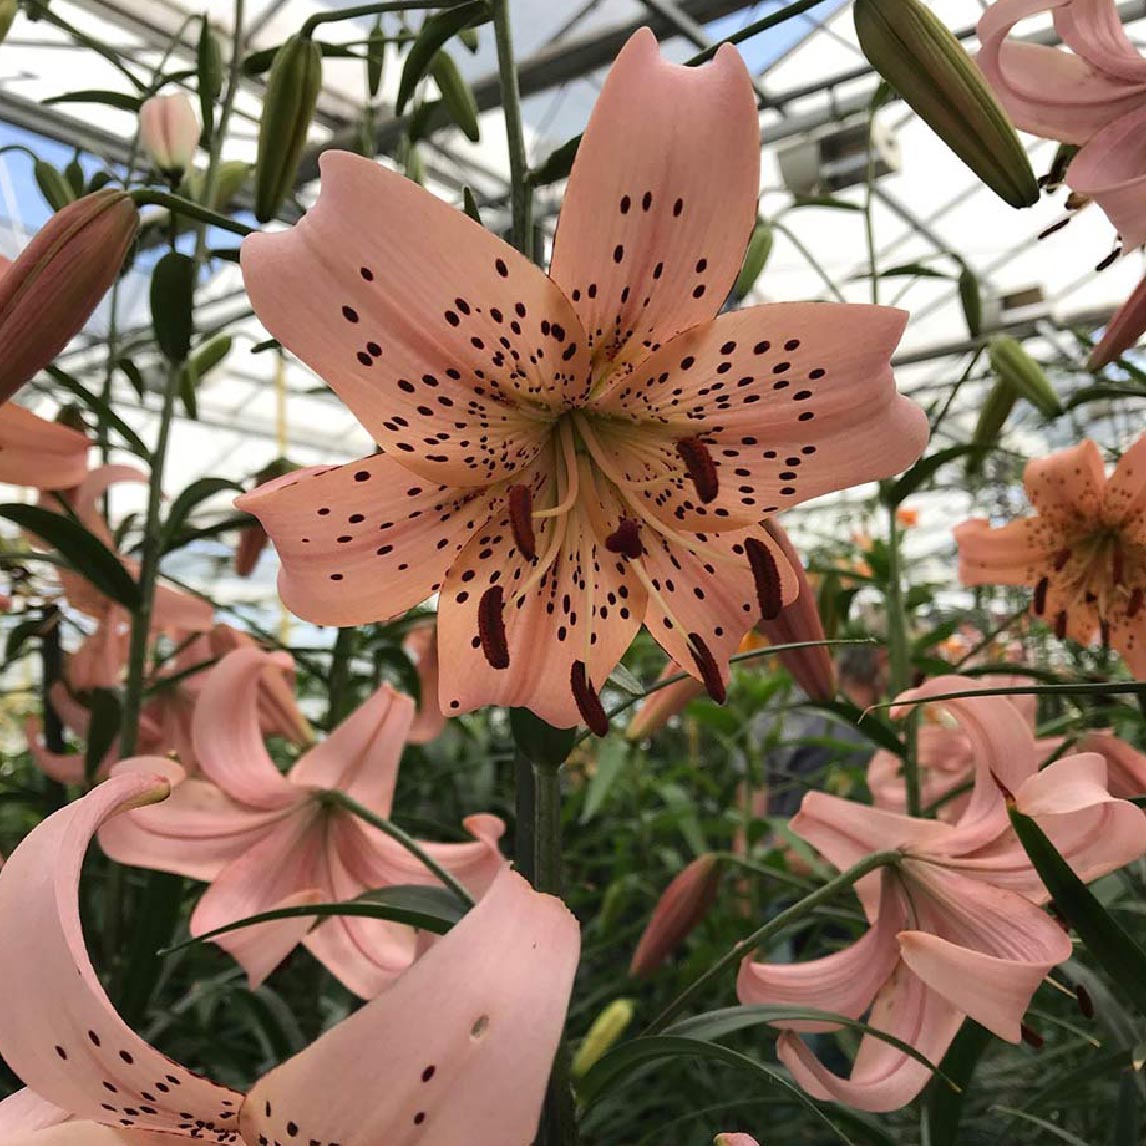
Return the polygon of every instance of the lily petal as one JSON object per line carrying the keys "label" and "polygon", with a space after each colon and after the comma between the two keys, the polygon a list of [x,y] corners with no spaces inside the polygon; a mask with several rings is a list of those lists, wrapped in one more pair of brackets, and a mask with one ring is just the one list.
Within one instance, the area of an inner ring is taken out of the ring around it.
{"label": "lily petal", "polygon": [[343,1146],[406,1146],[430,1135],[436,1146],[501,1146],[532,1141],[564,1017],[579,950],[578,924],[558,900],[535,893],[521,877],[506,869],[480,903],[387,991],[257,1083],[243,1106],[240,1125],[245,1139],[340,1142]]}
{"label": "lily petal", "polygon": [[564,385],[580,390],[589,367],[587,342],[568,300],[540,270],[494,235],[413,182],[369,159],[329,150],[320,157],[321,195],[299,224],[287,231],[249,236],[241,246],[241,271],[254,308],[267,329],[329,383],[387,454],[427,480],[458,486],[474,486],[514,474],[533,458],[548,430],[528,409],[562,402]]}
{"label": "lily petal", "polygon": [[425,744],[435,739],[445,728],[447,720],[439,705],[439,690],[440,670],[436,624],[425,624],[412,629],[406,637],[405,648],[415,661],[420,683],[420,697],[414,720],[407,734],[407,741],[412,744]]}
{"label": "lily petal", "polygon": [[717,314],[738,274],[756,214],[759,185],[759,125],[754,92],[743,60],[732,46],[722,47],[710,64],[690,69],[663,59],[652,31],[643,28],[629,39],[612,65],[592,113],[569,178],[555,239],[551,275],[571,300],[592,342],[594,360],[636,364],[652,347]]}
{"label": "lily petal", "polygon": [[1081,753],[1096,752],[1103,756],[1108,770],[1108,787],[1110,795],[1124,799],[1146,795],[1146,756],[1112,733],[1101,730],[1086,731],[1076,744],[1077,751]]}
{"label": "lily petal", "polygon": [[1091,521],[1101,513],[1106,477],[1101,451],[1093,441],[1085,439],[1077,445],[1028,462],[1024,470],[1024,486],[1031,504],[1037,509],[1040,519],[1058,529],[1073,528]]}
{"label": "lily petal", "polygon": [[87,956],[79,914],[78,881],[86,847],[101,824],[119,812],[163,798],[169,787],[164,777],[133,773],[110,779],[39,824],[16,849],[0,872],[0,979],[5,984],[4,1005],[0,1010],[0,1053],[15,1073],[41,1097],[81,1119],[115,1122],[128,1117],[136,1128],[180,1133],[189,1112],[209,1134],[233,1129],[241,1096],[189,1072],[157,1052],[124,1024],[112,1007]]}
{"label": "lily petal", "polygon": [[955,526],[953,533],[958,549],[958,578],[963,585],[1028,585],[1036,582],[1061,544],[1060,539],[1038,518],[1033,517],[1014,521],[993,529],[985,519],[972,518]]}
{"label": "lily petal", "polygon": [[1121,356],[1124,352],[1137,344],[1146,327],[1146,279],[1144,279],[1111,318],[1104,331],[1102,338],[1092,351],[1088,361],[1088,368],[1098,370]]}
{"label": "lily petal", "polygon": [[422,602],[439,588],[451,563],[477,530],[484,526],[496,502],[478,493],[428,484],[387,456],[376,455],[341,467],[301,469],[258,487],[235,501],[237,506],[259,518],[270,535],[282,562],[277,586],[284,603],[292,612],[316,624],[350,625],[389,619]]}
{"label": "lily petal", "polygon": [[1132,251],[1146,242],[1146,211],[1142,206],[1143,191],[1146,186],[1146,149],[1141,142],[1146,118],[1146,108],[1139,107],[1106,126],[1089,140],[1070,164],[1065,177],[1068,184],[1073,190],[1095,201],[1102,209],[1118,232],[1124,249]]}
{"label": "lily petal", "polygon": [[68,1112],[45,1100],[28,1088],[23,1088],[0,1101],[0,1132],[6,1143],[11,1135],[26,1133],[51,1127],[67,1120],[70,1116]]}
{"label": "lily petal", "polygon": [[[683,711],[691,701],[706,694],[703,684],[692,677],[687,677],[660,689],[642,701],[636,714],[629,723],[626,734],[630,740],[638,740],[652,735],[666,724],[669,719]],[[670,658],[658,678],[659,682],[682,673],[682,667]]]}
{"label": "lily petal", "polygon": [[1067,46],[1102,72],[1128,81],[1146,85],[1146,60],[1126,34],[1116,4],[1111,0],[1071,0],[1054,9],[1054,26]]}
{"label": "lily petal", "polygon": [[67,426],[41,418],[25,408],[10,402],[0,408],[0,482],[46,490],[69,489],[79,485],[88,473],[87,460],[90,444],[86,435]]}

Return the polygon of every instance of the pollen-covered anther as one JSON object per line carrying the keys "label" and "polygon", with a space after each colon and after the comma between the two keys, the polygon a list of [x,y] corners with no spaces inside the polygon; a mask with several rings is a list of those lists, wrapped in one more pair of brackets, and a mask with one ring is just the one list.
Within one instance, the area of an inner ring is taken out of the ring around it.
{"label": "pollen-covered anther", "polygon": [[775,559],[767,546],[756,538],[747,538],[744,542],[755,585],[762,620],[774,620],[783,609],[782,585],[779,571]]}
{"label": "pollen-covered anther", "polygon": [[614,532],[608,535],[605,542],[605,546],[608,551],[635,560],[642,556],[643,548],[639,534],[639,523],[632,518],[622,518]]}
{"label": "pollen-covered anther", "polygon": [[1044,1040],[1042,1035],[1031,1027],[1024,1023],[1020,1026],[1022,1040],[1036,1050],[1043,1048]]}
{"label": "pollen-covered anther", "polygon": [[509,667],[510,659],[504,619],[504,592],[501,584],[491,587],[484,592],[479,602],[478,611],[478,636],[483,653],[490,666],[495,669],[502,670]]}
{"label": "pollen-covered anther", "polygon": [[609,728],[608,718],[600,699],[589,679],[585,661],[577,660],[571,664],[571,689],[579,712],[590,731],[600,737],[606,736]]}
{"label": "pollen-covered anther", "polygon": [[688,638],[691,652],[708,695],[719,704],[723,704],[727,698],[727,691],[715,658],[702,637],[696,633],[689,633]]}
{"label": "pollen-covered anther", "polygon": [[1062,570],[1071,558],[1073,551],[1069,548],[1064,548],[1055,555],[1053,562],[1053,567],[1056,572]]}
{"label": "pollen-covered anther", "polygon": [[1048,588],[1049,588],[1049,579],[1044,576],[1037,583],[1034,590],[1032,605],[1033,610],[1036,616],[1042,616],[1045,611]]}
{"label": "pollen-covered anther", "polygon": [[678,440],[676,444],[677,451],[685,464],[688,475],[696,489],[699,500],[706,505],[711,502],[718,496],[719,486],[715,463],[706,445],[697,437],[689,437]]}
{"label": "pollen-covered anther", "polygon": [[1113,543],[1111,557],[1111,575],[1113,586],[1120,586],[1124,583],[1125,565],[1122,544],[1116,539]]}
{"label": "pollen-covered anther", "polygon": [[1061,640],[1066,637],[1069,619],[1066,610],[1060,610],[1055,617],[1054,631],[1057,638]]}
{"label": "pollen-covered anther", "polygon": [[511,486],[508,492],[508,504],[509,518],[515,542],[522,556],[531,561],[536,559],[536,538],[532,522],[532,494],[528,486],[519,483]]}
{"label": "pollen-covered anther", "polygon": [[1128,619],[1132,619],[1137,616],[1146,600],[1146,594],[1141,587],[1137,587],[1132,590],[1126,608],[1126,615]]}

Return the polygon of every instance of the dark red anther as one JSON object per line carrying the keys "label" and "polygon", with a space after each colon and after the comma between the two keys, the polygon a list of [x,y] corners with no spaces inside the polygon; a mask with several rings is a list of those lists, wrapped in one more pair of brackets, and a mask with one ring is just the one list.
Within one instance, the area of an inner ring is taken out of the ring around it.
{"label": "dark red anther", "polygon": [[1122,547],[1119,541],[1115,540],[1113,544],[1111,559],[1111,571],[1112,583],[1116,586],[1121,586],[1124,582],[1124,557]]}
{"label": "dark red anther", "polygon": [[571,669],[571,688],[578,710],[590,731],[600,737],[606,736],[609,729],[608,718],[597,693],[590,682],[585,661],[573,661]]}
{"label": "dark red anther", "polygon": [[1072,216],[1068,215],[1047,227],[1036,236],[1039,241],[1047,238],[1063,228],[1071,221]]}
{"label": "dark red anther", "polygon": [[1101,645],[1103,649],[1109,651],[1110,647],[1110,626],[1109,621],[1104,618],[1100,619],[1099,626]]}
{"label": "dark red anther", "polygon": [[502,670],[508,668],[510,660],[504,617],[504,591],[500,584],[486,590],[480,599],[478,609],[478,634],[481,648],[489,665],[495,669]]}
{"label": "dark red anther", "polygon": [[1122,253],[1122,246],[1116,246],[1110,253],[1095,266],[1096,272],[1100,272],[1105,270],[1118,260]]}
{"label": "dark red anther", "polygon": [[749,537],[744,543],[754,580],[758,603],[762,620],[774,620],[783,609],[782,586],[779,570],[774,557],[769,548],[759,540]]}
{"label": "dark red anther", "polygon": [[1044,576],[1037,583],[1034,590],[1032,605],[1034,613],[1038,616],[1042,616],[1045,612],[1047,593],[1049,585],[1049,579]]}
{"label": "dark red anther", "polygon": [[1056,614],[1054,629],[1056,637],[1060,640],[1066,638],[1068,623],[1068,615],[1066,610],[1061,610]]}
{"label": "dark red anther", "polygon": [[689,633],[688,637],[691,652],[709,696],[719,704],[723,704],[727,697],[727,690],[715,659],[703,639],[697,633]]}
{"label": "dark red anther", "polygon": [[715,463],[706,445],[697,436],[677,440],[676,447],[678,452],[685,464],[687,472],[696,489],[699,500],[705,505],[716,499],[718,492],[718,479]]}
{"label": "dark red anther", "polygon": [[1141,610],[1143,605],[1146,600],[1146,595],[1141,587],[1137,587],[1131,592],[1127,606],[1126,615],[1128,619],[1133,619]]}
{"label": "dark red anther", "polygon": [[1072,556],[1072,551],[1069,547],[1061,549],[1055,556],[1053,562],[1053,567],[1056,572],[1063,569]]}
{"label": "dark red anther", "polygon": [[639,535],[639,522],[629,518],[622,518],[615,531],[606,538],[605,546],[608,551],[633,559],[638,559],[642,554],[643,548]]}
{"label": "dark red anther", "polygon": [[1044,1040],[1041,1034],[1023,1022],[1020,1027],[1022,1040],[1036,1050],[1043,1048]]}
{"label": "dark red anther", "polygon": [[508,501],[509,517],[514,539],[519,550],[526,560],[536,560],[536,539],[532,519],[532,495],[528,486],[521,484],[515,484],[508,489]]}
{"label": "dark red anther", "polygon": [[1079,1009],[1083,1016],[1087,1019],[1093,1019],[1095,1014],[1095,1009],[1092,997],[1087,989],[1081,984],[1075,984],[1075,993]]}

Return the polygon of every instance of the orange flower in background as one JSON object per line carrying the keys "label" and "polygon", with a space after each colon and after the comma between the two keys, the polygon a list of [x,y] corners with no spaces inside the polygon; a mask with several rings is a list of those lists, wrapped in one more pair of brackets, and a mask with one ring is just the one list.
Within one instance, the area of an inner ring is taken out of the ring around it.
{"label": "orange flower in background", "polygon": [[919,510],[907,507],[899,507],[896,512],[896,520],[898,524],[904,528],[913,528],[919,523]]}
{"label": "orange flower in background", "polygon": [[1029,585],[1033,590],[1032,613],[1049,621],[1059,638],[1069,637],[1087,645],[1097,636],[1119,652],[1136,678],[1146,675],[1146,481],[1146,438],[1144,434],[1129,448],[1107,479],[1100,450],[1091,440],[1027,464],[1023,483],[1037,515],[993,529],[985,519],[971,519],[954,530],[959,553],[959,577],[964,585]]}

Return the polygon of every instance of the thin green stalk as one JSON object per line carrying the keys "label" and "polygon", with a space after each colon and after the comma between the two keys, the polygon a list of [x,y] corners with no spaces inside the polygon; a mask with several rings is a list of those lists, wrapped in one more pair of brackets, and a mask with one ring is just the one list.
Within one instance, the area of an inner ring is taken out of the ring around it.
{"label": "thin green stalk", "polygon": [[400,845],[418,860],[469,907],[473,906],[474,900],[465,888],[453,875],[434,860],[413,838],[386,818],[377,815],[341,790],[331,789],[324,792],[324,798],[330,803],[341,807],[384,833]]}
{"label": "thin green stalk", "polygon": [[870,855],[808,895],[739,942],[697,978],[658,1015],[640,1035],[644,1037],[660,1033],[695,995],[728,968],[739,963],[741,959],[808,915],[813,909],[828,901],[841,891],[850,887],[866,875],[882,867],[898,863],[903,855],[900,851],[885,851]]}
{"label": "thin green stalk", "polygon": [[165,207],[174,214],[180,215],[207,225],[217,227],[243,237],[255,233],[255,228],[248,227],[236,220],[176,195],[153,188],[145,188],[130,192],[132,198],[138,206],[153,205]]}
{"label": "thin green stalk", "polygon": [[526,157],[518,78],[514,57],[509,12],[509,0],[491,0],[502,99],[509,157],[512,219],[512,241],[515,248],[531,259],[533,254],[532,215],[532,191]]}
{"label": "thin green stalk", "polygon": [[[903,592],[901,532],[897,517],[897,507],[888,505],[888,583],[886,595],[886,614],[890,695],[895,698],[911,686],[911,652],[909,640],[908,623]],[[919,775],[915,752],[914,721],[906,729],[905,750],[902,765],[905,786],[906,808],[909,816],[921,815],[921,799]]]}
{"label": "thin green stalk", "polygon": [[327,729],[332,730],[343,720],[353,706],[353,696],[350,688],[351,668],[358,637],[358,630],[353,627],[342,627],[337,630],[337,634],[331,655],[331,665],[328,683],[328,700]]}
{"label": "thin green stalk", "polygon": [[873,144],[875,116],[875,106],[873,102],[868,114],[867,146],[868,154],[866,169],[864,212],[865,232],[870,271],[871,289],[871,304],[879,304],[879,279],[875,241],[873,211],[873,192],[875,176],[875,156]]}
{"label": "thin green stalk", "polygon": [[79,44],[97,53],[132,83],[139,92],[147,90],[147,84],[134,74],[122,61],[118,52],[76,28],[49,8],[45,0],[27,0],[29,7],[34,10],[36,16],[66,32]]}
{"label": "thin green stalk", "polygon": [[812,269],[819,277],[829,292],[840,302],[845,302],[846,298],[831,277],[818,261],[807,246],[786,226],[777,222],[773,222],[773,229],[784,235],[803,257]]}
{"label": "thin green stalk", "polygon": [[386,0],[380,2],[317,13],[309,17],[303,24],[300,30],[302,36],[309,37],[320,24],[344,21],[362,17],[409,10],[446,9],[459,6],[465,0],[457,0],[454,4],[444,3],[440,0]]}
{"label": "thin green stalk", "polygon": [[766,31],[813,8],[824,0],[798,0],[784,8],[749,24],[703,50],[686,61],[687,66],[698,66],[713,57],[722,44],[726,43],[735,45]]}

